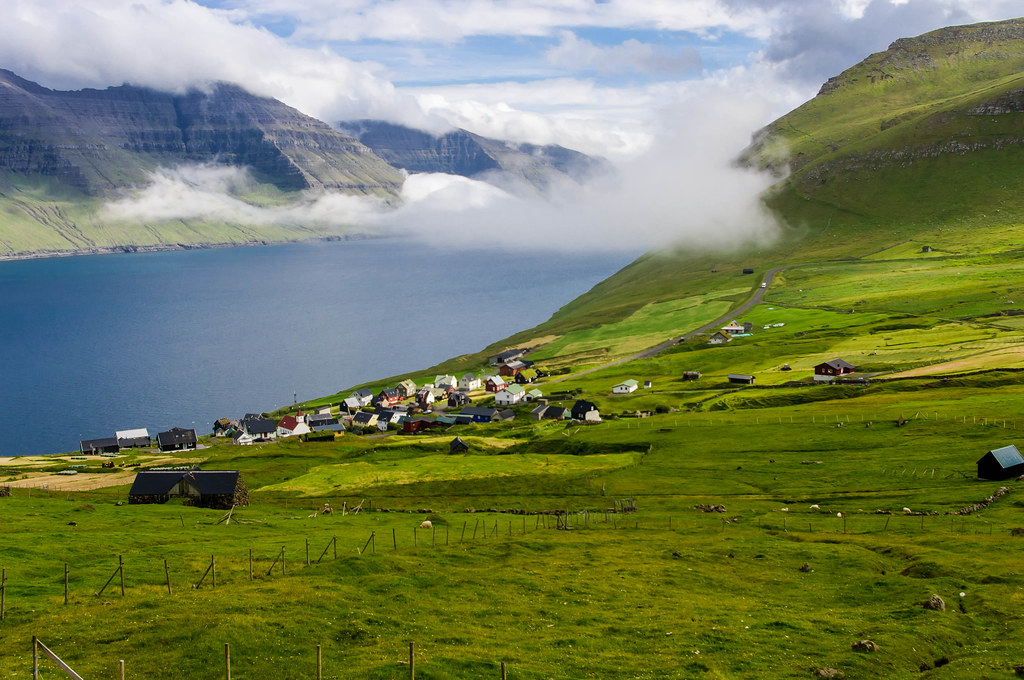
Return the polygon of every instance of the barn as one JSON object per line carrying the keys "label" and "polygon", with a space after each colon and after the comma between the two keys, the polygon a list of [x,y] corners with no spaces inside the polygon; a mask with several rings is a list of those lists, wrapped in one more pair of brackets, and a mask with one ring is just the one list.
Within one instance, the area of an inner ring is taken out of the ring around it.
{"label": "barn", "polygon": [[204,471],[196,469],[187,471],[179,470],[143,470],[138,472],[129,493],[129,504],[164,503],[173,498],[185,498],[188,505],[218,509],[229,509],[234,506],[248,506],[248,490],[241,478],[239,471]]}
{"label": "barn", "polygon": [[997,481],[1004,480],[1024,474],[1024,458],[1014,444],[988,451],[977,463],[977,478]]}

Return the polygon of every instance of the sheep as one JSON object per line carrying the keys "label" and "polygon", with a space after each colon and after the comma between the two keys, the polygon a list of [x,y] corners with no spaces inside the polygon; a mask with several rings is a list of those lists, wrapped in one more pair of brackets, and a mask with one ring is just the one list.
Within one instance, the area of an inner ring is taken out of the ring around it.
{"label": "sheep", "polygon": [[910,508],[904,506],[903,511],[906,514],[911,514],[912,512]]}
{"label": "sheep", "polygon": [[812,510],[820,510],[820,508],[818,504],[814,504],[810,506],[811,511]]}
{"label": "sheep", "polygon": [[425,520],[421,523],[420,528],[424,529],[428,529],[432,528],[432,524],[430,520]]}

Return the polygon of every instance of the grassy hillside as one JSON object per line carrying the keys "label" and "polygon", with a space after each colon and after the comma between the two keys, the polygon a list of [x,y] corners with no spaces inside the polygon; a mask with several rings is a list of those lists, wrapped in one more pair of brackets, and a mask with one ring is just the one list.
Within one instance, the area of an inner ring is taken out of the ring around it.
{"label": "grassy hillside", "polygon": [[[485,356],[505,347],[531,345],[538,364],[568,370],[537,385],[556,406],[594,400],[604,419],[597,425],[532,420],[525,405],[509,423],[452,427],[430,435],[345,435],[332,442],[286,441],[247,448],[209,439],[189,460],[210,469],[239,469],[251,490],[252,505],[232,513],[169,505],[121,505],[129,488],[96,460],[42,459],[34,468],[17,459],[0,466],[0,486],[12,484],[13,496],[0,498],[0,546],[7,580],[0,660],[6,678],[31,677],[30,637],[37,635],[85,677],[112,676],[124,658],[128,676],[163,678],[223,675],[226,643],[235,677],[315,677],[316,645],[322,645],[324,678],[408,678],[409,642],[414,642],[418,678],[499,678],[505,662],[508,678],[1010,678],[1021,665],[1024,531],[1020,480],[984,481],[976,477],[976,461],[990,449],[1024,442],[1024,214],[1013,194],[1020,177],[1016,146],[1007,145],[832,173],[813,193],[801,191],[801,169],[773,197],[772,205],[788,225],[774,245],[720,254],[650,253],[566,306],[541,326],[411,376],[420,384],[442,371],[488,371]],[[737,318],[753,325],[752,333],[717,347],[696,336],[647,358],[611,363],[724,316],[754,295],[768,269],[778,269],[762,300]],[[843,146],[802,166],[838,168],[876,138],[847,126]],[[856,366],[861,385],[813,382],[813,366],[839,356]],[[823,114],[801,129],[814,139],[846,125]],[[653,385],[626,395],[612,394],[612,386],[630,377]],[[117,578],[98,596],[120,557],[125,561],[125,595]],[[958,82],[974,84],[985,70],[964,68]],[[470,452],[451,456],[448,443],[459,435]],[[754,386],[730,384],[730,373],[752,374]],[[76,476],[52,477],[71,464],[88,466]],[[301,405],[336,404],[348,391]],[[945,601],[942,612],[923,607],[933,595]],[[854,649],[862,639],[876,643],[877,652]],[[69,569],[69,602],[64,604],[64,563]],[[215,559],[217,584],[204,574]]]}

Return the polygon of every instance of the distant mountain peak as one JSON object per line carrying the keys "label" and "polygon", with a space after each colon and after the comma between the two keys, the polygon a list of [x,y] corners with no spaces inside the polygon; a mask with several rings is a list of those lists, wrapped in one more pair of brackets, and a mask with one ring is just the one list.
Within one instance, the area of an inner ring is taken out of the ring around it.
{"label": "distant mountain peak", "polygon": [[433,172],[459,175],[489,182],[513,191],[525,185],[543,193],[562,179],[582,183],[596,175],[611,170],[607,161],[555,145],[520,144],[484,137],[463,129],[457,129],[441,134],[435,134],[393,123],[377,120],[358,120],[338,123],[338,128],[365,144],[393,165],[415,173]]}

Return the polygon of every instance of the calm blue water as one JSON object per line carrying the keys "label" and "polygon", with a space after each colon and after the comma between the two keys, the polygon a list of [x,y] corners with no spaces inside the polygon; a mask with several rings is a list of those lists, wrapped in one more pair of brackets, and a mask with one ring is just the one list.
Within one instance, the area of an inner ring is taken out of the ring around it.
{"label": "calm blue water", "polygon": [[378,240],[79,257],[0,263],[0,411],[6,422],[0,430],[0,456],[76,451],[80,439],[112,436],[115,430],[147,426],[151,435],[174,426],[191,427],[208,434],[216,418],[266,410],[329,393],[362,382],[424,368],[451,357],[478,350],[498,339],[546,320],[555,310],[629,262],[636,254],[569,255],[470,251],[446,252],[416,244]]}

